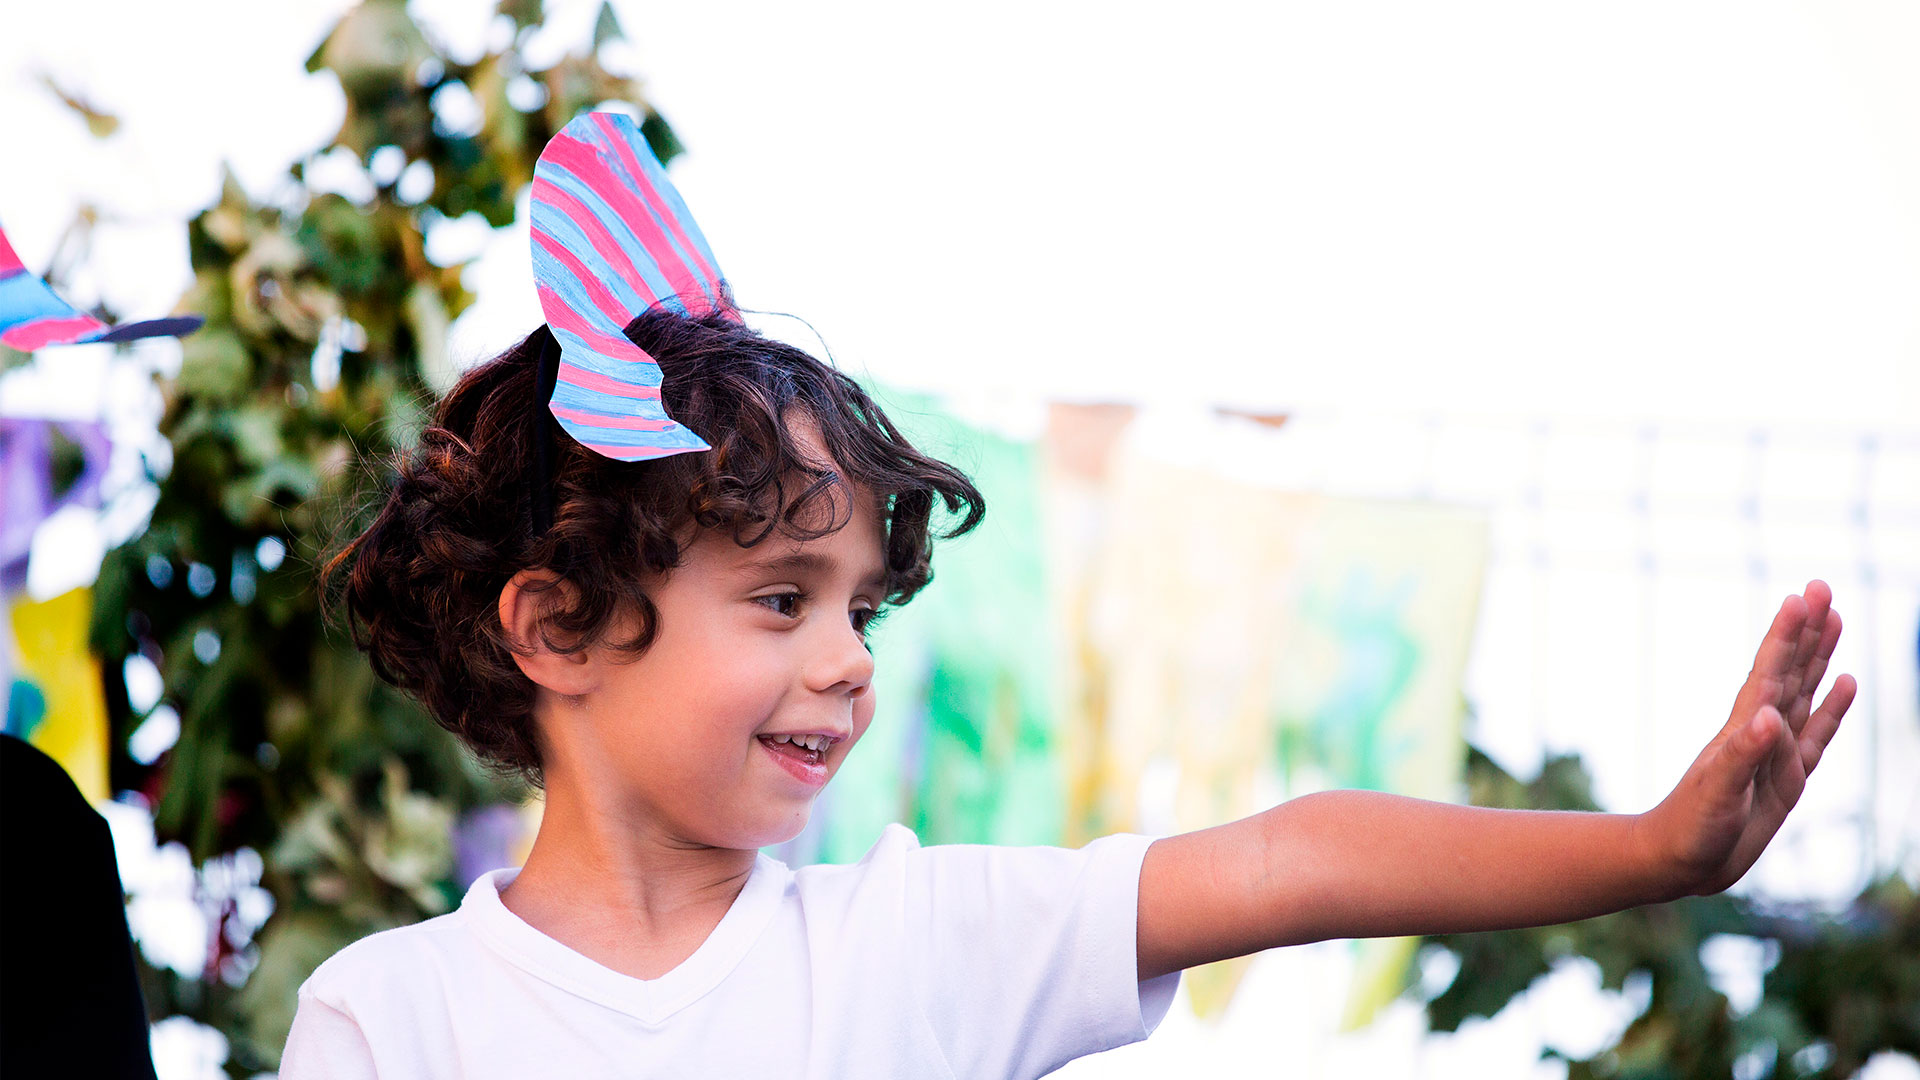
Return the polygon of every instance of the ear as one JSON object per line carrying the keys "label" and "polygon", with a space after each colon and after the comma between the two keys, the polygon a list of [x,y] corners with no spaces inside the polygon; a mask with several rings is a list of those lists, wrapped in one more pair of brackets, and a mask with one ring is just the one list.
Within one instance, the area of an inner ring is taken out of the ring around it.
{"label": "ear", "polygon": [[502,588],[498,604],[499,619],[508,636],[514,661],[524,674],[537,685],[563,697],[580,697],[598,687],[597,669],[590,649],[572,653],[555,652],[546,645],[540,625],[546,592],[558,589],[565,597],[573,587],[571,583],[547,570],[522,570]]}

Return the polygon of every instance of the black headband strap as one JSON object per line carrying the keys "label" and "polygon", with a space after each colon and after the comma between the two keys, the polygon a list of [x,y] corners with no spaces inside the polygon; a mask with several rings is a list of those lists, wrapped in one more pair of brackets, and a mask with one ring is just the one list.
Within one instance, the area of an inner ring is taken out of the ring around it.
{"label": "black headband strap", "polygon": [[539,338],[538,350],[536,396],[531,417],[533,454],[533,474],[530,479],[532,535],[536,538],[544,537],[552,525],[553,428],[555,424],[549,408],[549,402],[556,386],[561,348],[549,328],[543,325],[534,335]]}

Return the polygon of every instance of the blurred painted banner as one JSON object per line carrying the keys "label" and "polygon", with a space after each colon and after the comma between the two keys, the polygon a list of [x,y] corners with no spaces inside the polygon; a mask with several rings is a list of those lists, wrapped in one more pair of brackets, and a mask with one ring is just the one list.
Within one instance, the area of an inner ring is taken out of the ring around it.
{"label": "blurred painted banner", "polygon": [[[1166,433],[1142,437],[1128,408],[1054,405],[1041,439],[1016,441],[970,426],[925,399],[886,394],[888,411],[920,445],[969,469],[991,501],[986,525],[936,555],[937,584],[878,630],[879,716],[818,807],[807,831],[778,853],[790,863],[856,860],[888,821],[909,822],[927,843],[1075,844],[1117,830],[1169,835],[1238,819],[1314,789],[1355,786],[1447,800],[1461,795],[1463,678],[1489,545],[1484,513],[1436,504],[1342,499],[1276,490],[1233,470],[1175,464],[1156,452]],[[1400,991],[1411,942],[1362,942],[1361,974],[1350,993],[1349,1024],[1359,1024]],[[1189,973],[1190,996],[1202,1016],[1224,1010],[1247,964],[1242,960]],[[1214,417],[1201,424],[1258,426],[1259,419]]]}
{"label": "blurred painted banner", "polygon": [[99,662],[91,655],[88,635],[92,608],[91,590],[82,587],[41,603],[19,595],[7,599],[6,635],[0,645],[0,677],[7,685],[3,731],[32,743],[66,769],[83,795],[97,804],[108,799],[106,706]]}
{"label": "blurred painted banner", "polygon": [[98,510],[100,483],[112,447],[102,425],[28,417],[0,417],[0,606],[6,617],[0,628],[0,710],[0,730],[30,742],[61,764],[88,798],[98,803],[108,797],[106,708],[99,662],[90,654],[91,591],[83,588],[38,601],[25,593],[32,536],[45,520],[70,505]]}

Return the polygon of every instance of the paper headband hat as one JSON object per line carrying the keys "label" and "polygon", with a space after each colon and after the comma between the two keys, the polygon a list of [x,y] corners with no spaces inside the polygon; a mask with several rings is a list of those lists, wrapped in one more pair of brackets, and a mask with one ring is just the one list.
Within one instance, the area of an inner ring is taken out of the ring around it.
{"label": "paper headband hat", "polygon": [[531,201],[532,261],[541,307],[560,350],[549,409],[564,430],[585,447],[613,459],[633,461],[710,448],[705,440],[667,415],[661,397],[661,371],[653,358],[624,335],[631,320],[655,307],[697,316],[719,311],[736,315],[711,250],[632,117],[597,111],[575,119],[549,142],[536,164]]}
{"label": "paper headband hat", "polygon": [[32,351],[46,346],[99,342],[115,342],[162,336],[179,336],[196,330],[204,321],[201,316],[177,316],[109,326],[69,305],[36,275],[27,270],[0,229],[0,343],[21,351]]}

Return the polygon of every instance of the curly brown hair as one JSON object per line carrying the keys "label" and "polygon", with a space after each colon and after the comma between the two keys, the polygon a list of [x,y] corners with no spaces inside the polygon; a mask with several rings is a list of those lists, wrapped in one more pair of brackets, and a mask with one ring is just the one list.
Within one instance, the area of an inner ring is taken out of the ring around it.
{"label": "curly brown hair", "polygon": [[[569,653],[600,644],[638,657],[657,634],[657,613],[642,584],[679,566],[685,544],[699,530],[721,530],[748,548],[778,532],[803,540],[843,527],[851,514],[850,483],[875,494],[886,530],[887,604],[902,605],[930,581],[936,501],[951,519],[941,537],[957,536],[978,525],[986,510],[981,494],[961,471],[915,450],[858,383],[798,348],[767,338],[719,313],[697,319],[656,310],[633,321],[626,335],[658,361],[667,411],[710,443],[712,450],[626,464],[589,451],[566,435],[546,409],[538,407],[538,359],[551,337],[545,326],[505,353],[468,371],[442,401],[417,446],[394,456],[390,488],[370,525],[324,562],[321,575],[329,600],[380,677],[417,697],[435,719],[487,762],[538,784],[542,765],[533,721],[534,687],[516,665],[496,607],[502,588],[521,569],[547,569],[572,587],[542,589],[542,637],[546,647]],[[542,501],[552,524],[536,533],[539,438],[535,423],[547,427],[549,480]],[[617,615],[633,612],[637,631],[624,641],[609,639]],[[830,459],[819,464],[798,439],[804,427]]]}

